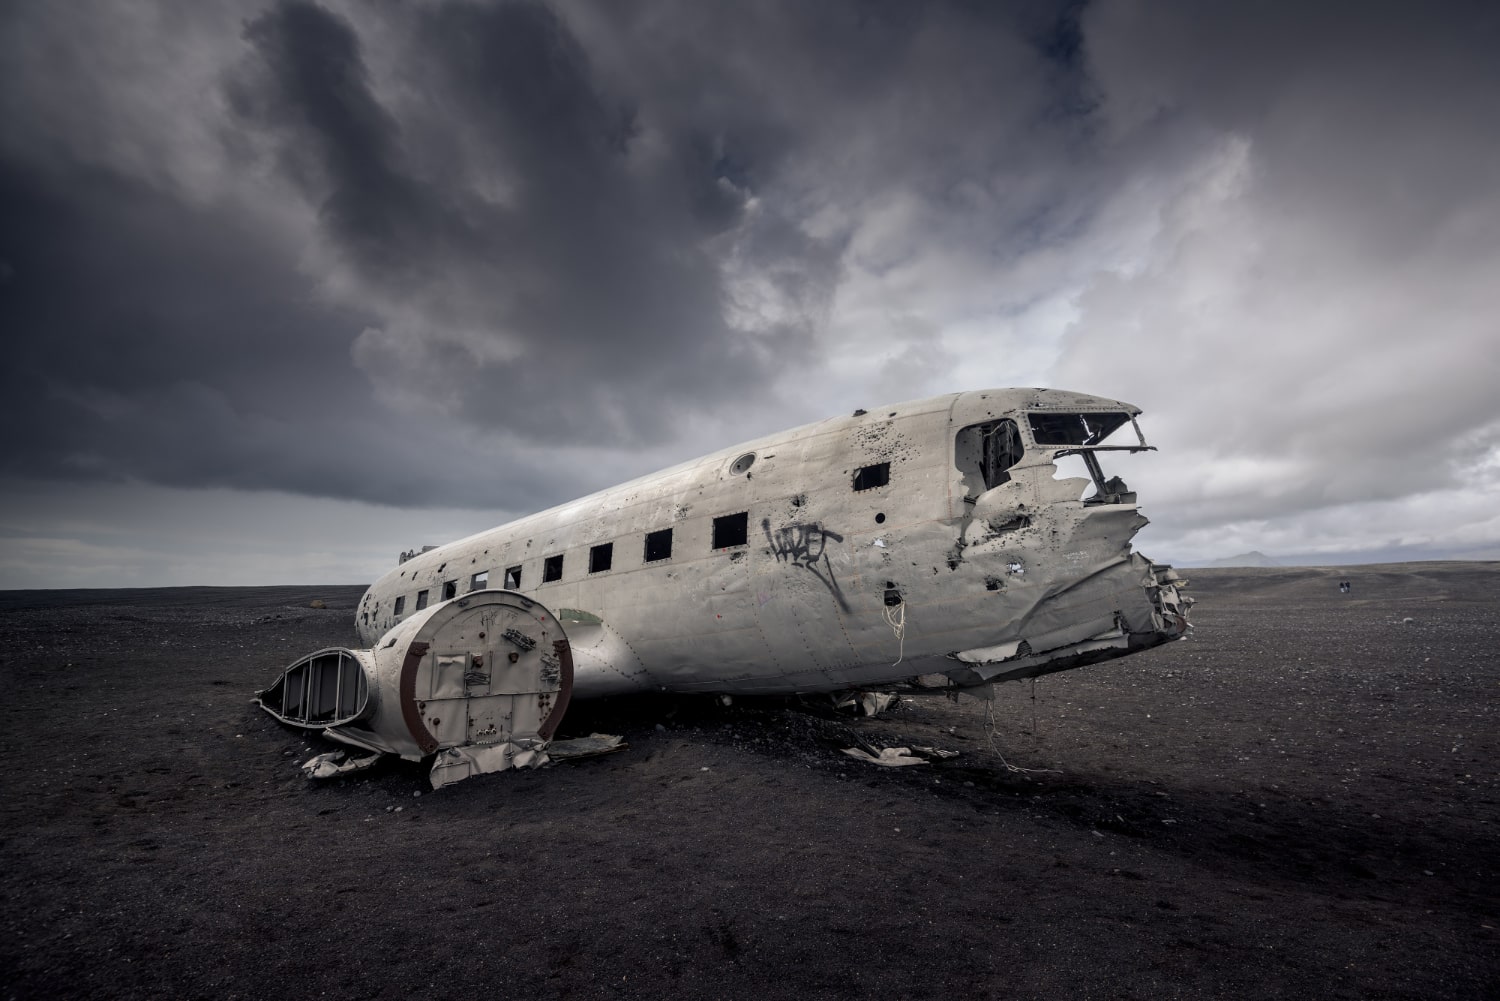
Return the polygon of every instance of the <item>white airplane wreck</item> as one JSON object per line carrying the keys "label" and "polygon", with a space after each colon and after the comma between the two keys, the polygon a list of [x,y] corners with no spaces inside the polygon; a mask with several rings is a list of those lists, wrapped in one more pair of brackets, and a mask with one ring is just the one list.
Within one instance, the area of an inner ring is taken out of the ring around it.
{"label": "white airplane wreck", "polygon": [[[1184,580],[1132,550],[1130,540],[1147,522],[1122,479],[1106,475],[1101,459],[1150,449],[1135,422],[1140,408],[1114,400],[1050,389],[999,389],[953,394],[835,417],[730,448],[419,554],[403,553],[400,565],[372,585],[359,603],[355,624],[366,649],[326,648],[292,663],[256,701],[280,721],[370,752],[417,760],[433,755],[432,785],[541,761],[570,700],[646,692],[739,694],[850,693],[877,687],[990,696],[989,686],[1110,659],[1182,637],[1190,630]],[[309,775],[347,768],[314,758]]]}

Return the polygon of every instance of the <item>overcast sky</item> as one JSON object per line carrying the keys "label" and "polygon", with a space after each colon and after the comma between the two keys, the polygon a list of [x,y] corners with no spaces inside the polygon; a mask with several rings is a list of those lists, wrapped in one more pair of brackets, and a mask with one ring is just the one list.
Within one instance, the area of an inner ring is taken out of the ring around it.
{"label": "overcast sky", "polygon": [[401,549],[445,541],[750,437],[856,408],[985,386],[1055,386],[1133,401],[1157,453],[1115,460],[1153,521],[1137,542],[1153,558],[1189,564],[1257,549],[1287,563],[1500,557],[1500,12],[1496,3],[933,2],[455,2],[7,2],[0,8],[0,406],[8,433],[0,457],[0,587],[366,582],[388,569]]}

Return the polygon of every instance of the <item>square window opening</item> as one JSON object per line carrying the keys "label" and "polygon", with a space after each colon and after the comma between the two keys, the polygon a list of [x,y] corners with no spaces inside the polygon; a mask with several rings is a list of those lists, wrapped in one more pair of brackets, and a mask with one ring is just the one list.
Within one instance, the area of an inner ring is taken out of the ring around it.
{"label": "square window opening", "polygon": [[444,583],[442,591],[442,600],[446,601],[456,597],[457,591],[457,580]]}
{"label": "square window opening", "polygon": [[509,590],[517,590],[521,587],[522,573],[522,566],[518,565],[506,569],[504,573],[504,589]]}
{"label": "square window opening", "polygon": [[857,492],[888,485],[890,477],[890,462],[883,462],[856,469],[853,477],[852,488]]}
{"label": "square window opening", "polygon": [[563,555],[559,554],[545,558],[543,572],[543,583],[561,580],[563,568]]}
{"label": "square window opening", "polygon": [[418,592],[416,597],[415,610],[421,610],[427,608],[429,597],[429,590],[424,589]]}
{"label": "square window opening", "polygon": [[713,519],[712,536],[712,549],[722,549],[748,544],[748,512],[735,513]]}
{"label": "square window opening", "polygon": [[598,573],[611,570],[613,543],[605,543],[591,547],[589,561],[589,573]]}
{"label": "square window opening", "polygon": [[394,615],[397,617],[404,615],[405,595],[396,597],[394,607]]}
{"label": "square window opening", "polygon": [[473,591],[486,589],[488,584],[488,570],[471,575],[470,590]]}
{"label": "square window opening", "polygon": [[668,559],[672,556],[672,528],[668,528],[649,533],[645,536],[644,551],[644,563],[656,562]]}

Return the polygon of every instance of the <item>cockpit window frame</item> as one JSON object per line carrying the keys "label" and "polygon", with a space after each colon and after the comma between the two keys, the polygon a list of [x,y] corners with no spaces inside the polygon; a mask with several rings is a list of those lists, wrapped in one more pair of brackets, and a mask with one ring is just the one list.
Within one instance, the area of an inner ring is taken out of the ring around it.
{"label": "cockpit window frame", "polygon": [[1123,446],[1106,446],[1101,444],[1127,423],[1131,425],[1143,445],[1139,427],[1135,422],[1135,415],[1128,411],[1107,410],[1071,409],[1064,411],[1027,411],[1025,424],[1032,442],[1039,448],[1047,449],[1058,448],[1090,449],[1097,448],[1119,448]]}
{"label": "cockpit window frame", "polygon": [[[1155,446],[1148,445],[1137,421],[1138,412],[1104,409],[1077,408],[1057,411],[1027,411],[1025,425],[1036,450],[1049,455],[1054,463],[1066,456],[1081,455],[1096,492],[1082,501],[1087,506],[1114,504],[1134,504],[1136,496],[1119,476],[1106,477],[1097,457],[1099,452],[1117,452],[1136,453],[1157,450]],[[1059,442],[1039,438],[1038,424],[1050,423],[1057,428],[1064,428],[1069,418],[1076,418],[1084,433],[1080,440]],[[1135,434],[1138,444],[1102,444],[1128,422]],[[1099,423],[1100,430],[1093,430],[1092,414],[1102,418],[1123,418],[1110,425],[1103,419]],[[1058,419],[1052,422],[1038,421],[1037,417]]]}

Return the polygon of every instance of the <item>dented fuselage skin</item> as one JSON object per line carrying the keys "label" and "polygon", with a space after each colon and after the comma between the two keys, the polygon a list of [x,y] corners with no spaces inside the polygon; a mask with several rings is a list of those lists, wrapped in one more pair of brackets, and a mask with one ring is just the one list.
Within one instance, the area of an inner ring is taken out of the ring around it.
{"label": "dented fuselage skin", "polygon": [[[745,443],[414,556],[370,586],[355,614],[360,637],[369,646],[422,608],[478,590],[503,589],[523,595],[556,615],[572,648],[573,699],[651,691],[751,694],[830,692],[910,680],[929,688],[972,688],[1102,660],[1178,638],[1188,630],[1180,579],[1131,550],[1130,539],[1147,523],[1122,481],[1104,476],[1098,453],[1143,451],[1134,406],[1099,397],[1048,389],[999,389],[952,394],[834,418]],[[1082,456],[1087,477],[1058,478],[1056,460],[1071,453]],[[1115,428],[1130,440],[1103,444]]]}

